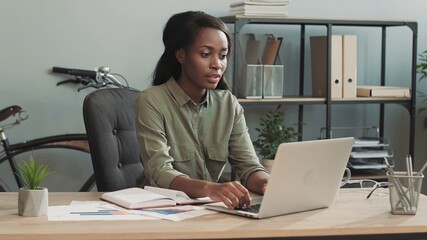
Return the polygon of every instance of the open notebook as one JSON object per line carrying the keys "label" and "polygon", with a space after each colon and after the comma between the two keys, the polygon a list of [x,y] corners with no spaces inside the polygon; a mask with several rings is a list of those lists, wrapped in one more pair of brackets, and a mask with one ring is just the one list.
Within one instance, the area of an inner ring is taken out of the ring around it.
{"label": "open notebook", "polygon": [[212,202],[211,198],[203,198],[193,199],[187,196],[184,192],[175,190],[147,186],[143,189],[138,187],[128,188],[116,191],[103,193],[101,196],[101,199],[115,204],[128,209],[141,209],[163,207],[168,207],[178,205],[198,204],[202,204]]}
{"label": "open notebook", "polygon": [[280,145],[276,154],[274,164],[266,191],[263,197],[252,199],[251,203],[253,207],[249,208],[235,209],[228,209],[222,202],[207,204],[204,208],[253,218],[264,218],[304,211],[328,207],[332,206],[337,195],[340,185],[354,142],[354,137],[319,140],[285,143]]}

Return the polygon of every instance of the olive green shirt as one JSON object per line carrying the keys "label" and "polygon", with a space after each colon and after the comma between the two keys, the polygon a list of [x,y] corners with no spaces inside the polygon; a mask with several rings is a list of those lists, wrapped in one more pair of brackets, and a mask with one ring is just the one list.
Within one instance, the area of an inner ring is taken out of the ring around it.
{"label": "olive green shirt", "polygon": [[228,160],[245,186],[248,177],[252,172],[265,169],[260,165],[252,144],[245,121],[243,108],[229,90],[208,90],[205,100],[199,104],[194,103],[172,77],[164,84],[146,89],[138,95],[136,107],[136,125],[141,157],[144,167],[144,171],[138,180],[138,184],[142,187],[148,185],[168,188],[174,178],[181,175],[186,175],[191,178],[217,182],[218,181]]}

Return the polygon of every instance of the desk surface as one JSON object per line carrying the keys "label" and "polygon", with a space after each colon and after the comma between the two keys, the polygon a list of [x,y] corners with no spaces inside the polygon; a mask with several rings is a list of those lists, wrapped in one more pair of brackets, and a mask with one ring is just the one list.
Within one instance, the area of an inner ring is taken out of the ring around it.
{"label": "desk surface", "polygon": [[[427,196],[421,195],[417,215],[391,215],[387,189],[381,189],[370,198],[366,200],[367,191],[359,189],[341,189],[337,201],[333,207],[259,220],[244,218],[221,213],[203,216],[178,222],[164,220],[144,221],[99,221],[65,222],[49,222],[46,217],[21,217],[17,215],[17,193],[0,193],[0,240],[15,239],[120,239],[200,239],[215,238],[219,239],[242,238],[280,238],[333,239],[388,239],[409,238],[416,239],[427,238]],[[56,193],[49,193],[49,206],[69,204],[73,200],[99,200],[100,193]]]}

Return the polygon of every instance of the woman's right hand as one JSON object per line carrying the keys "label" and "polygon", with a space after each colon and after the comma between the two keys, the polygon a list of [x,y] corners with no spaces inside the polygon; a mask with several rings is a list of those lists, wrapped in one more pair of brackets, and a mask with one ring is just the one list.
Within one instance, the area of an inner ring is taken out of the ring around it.
{"label": "woman's right hand", "polygon": [[236,181],[221,183],[211,183],[206,186],[206,190],[207,196],[211,198],[214,201],[220,201],[224,203],[229,209],[233,209],[239,207],[244,207],[242,206],[250,207],[250,196],[249,192],[240,182]]}

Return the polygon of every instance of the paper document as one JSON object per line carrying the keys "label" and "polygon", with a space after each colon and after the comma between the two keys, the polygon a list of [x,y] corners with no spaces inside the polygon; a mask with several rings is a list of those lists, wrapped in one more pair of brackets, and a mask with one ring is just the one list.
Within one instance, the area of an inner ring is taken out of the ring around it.
{"label": "paper document", "polygon": [[152,208],[144,210],[128,210],[103,201],[73,201],[70,205],[50,206],[48,210],[48,221],[91,221],[100,220],[104,221],[113,220],[158,220],[163,219],[177,221],[209,214],[217,213],[216,212],[204,209],[202,206],[191,206],[191,205],[171,207],[161,208]]}
{"label": "paper document", "polygon": [[49,206],[48,211],[48,221],[82,221],[105,220],[158,220],[158,218],[152,217],[138,213],[133,213],[132,211],[117,207],[116,205],[104,202],[105,201],[74,201],[69,205]]}
{"label": "paper document", "polygon": [[181,205],[194,204],[198,204],[209,203],[213,201],[208,197],[193,199],[191,198],[186,194],[184,192],[170,189],[161,188],[149,186],[145,186],[144,189],[154,193],[161,194],[159,195],[165,196],[174,200],[177,204]]}
{"label": "paper document", "polygon": [[379,158],[388,157],[392,156],[392,153],[390,151],[386,150],[360,150],[362,151],[357,151],[351,152],[351,157],[354,158]]}
{"label": "paper document", "polygon": [[136,213],[140,213],[149,216],[168,220],[177,221],[196,217],[204,215],[213,214],[217,212],[209,210],[208,210],[201,206],[200,206],[184,205],[186,206],[181,206],[161,208],[156,208],[141,210],[135,210],[132,212]]}

